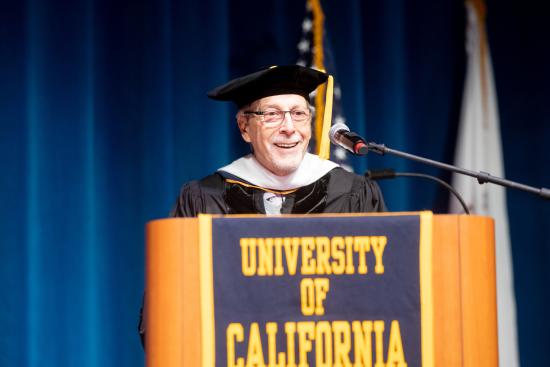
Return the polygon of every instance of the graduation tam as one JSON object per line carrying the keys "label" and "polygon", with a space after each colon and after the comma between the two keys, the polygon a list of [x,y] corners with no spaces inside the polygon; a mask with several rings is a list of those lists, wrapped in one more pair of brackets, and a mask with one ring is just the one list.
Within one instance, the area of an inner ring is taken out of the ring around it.
{"label": "graduation tam", "polygon": [[252,73],[232,80],[227,83],[212,90],[207,95],[214,100],[233,102],[240,108],[256,100],[269,96],[285,94],[297,94],[302,96],[309,101],[309,94],[321,84],[326,82],[328,75],[317,70],[297,65],[287,65],[285,66],[275,66]]}

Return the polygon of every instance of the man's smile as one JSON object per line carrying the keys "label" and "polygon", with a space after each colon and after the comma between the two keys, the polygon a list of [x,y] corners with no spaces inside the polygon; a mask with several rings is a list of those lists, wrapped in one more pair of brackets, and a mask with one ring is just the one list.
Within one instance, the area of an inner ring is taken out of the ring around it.
{"label": "man's smile", "polygon": [[296,147],[300,142],[296,142],[292,143],[275,143],[273,144],[279,148],[288,149],[290,149]]}

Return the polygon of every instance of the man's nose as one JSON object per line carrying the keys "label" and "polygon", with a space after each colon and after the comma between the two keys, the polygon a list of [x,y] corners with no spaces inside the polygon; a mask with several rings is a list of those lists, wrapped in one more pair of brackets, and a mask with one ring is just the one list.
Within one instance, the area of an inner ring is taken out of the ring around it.
{"label": "man's nose", "polygon": [[281,124],[280,131],[286,133],[294,133],[295,129],[294,123],[291,116],[290,111],[285,111],[284,113],[283,120]]}

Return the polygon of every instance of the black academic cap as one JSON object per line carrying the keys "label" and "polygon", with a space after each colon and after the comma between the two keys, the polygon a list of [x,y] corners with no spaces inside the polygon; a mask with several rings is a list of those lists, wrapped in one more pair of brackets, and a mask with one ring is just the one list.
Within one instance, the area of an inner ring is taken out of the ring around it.
{"label": "black academic cap", "polygon": [[239,108],[258,99],[274,95],[287,94],[296,94],[304,96],[308,101],[310,93],[327,80],[328,75],[317,70],[297,65],[288,65],[284,66],[275,66],[250,74],[232,80],[225,84],[214,89],[208,93],[209,97],[215,100],[234,102]]}

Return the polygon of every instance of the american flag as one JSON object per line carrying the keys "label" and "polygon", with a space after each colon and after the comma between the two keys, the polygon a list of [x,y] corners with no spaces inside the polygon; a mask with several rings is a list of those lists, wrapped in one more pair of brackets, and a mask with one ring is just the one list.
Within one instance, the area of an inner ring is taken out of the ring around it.
{"label": "american flag", "polygon": [[[335,64],[329,43],[325,35],[326,31],[324,25],[324,15],[320,4],[320,0],[306,0],[306,14],[302,23],[302,33],[301,38],[297,46],[299,53],[299,57],[296,64],[324,71],[331,75],[335,75]],[[335,77],[334,87],[333,112],[332,124],[346,123],[341,102],[341,88]],[[354,171],[349,161],[349,154],[342,148],[331,144],[330,156],[331,160],[339,164],[345,169],[349,171]],[[316,99],[316,111],[322,114],[323,106],[321,101],[321,105],[315,94],[311,96]],[[314,145],[318,145],[315,129],[320,129],[320,124],[314,124],[314,129],[312,141]]]}

